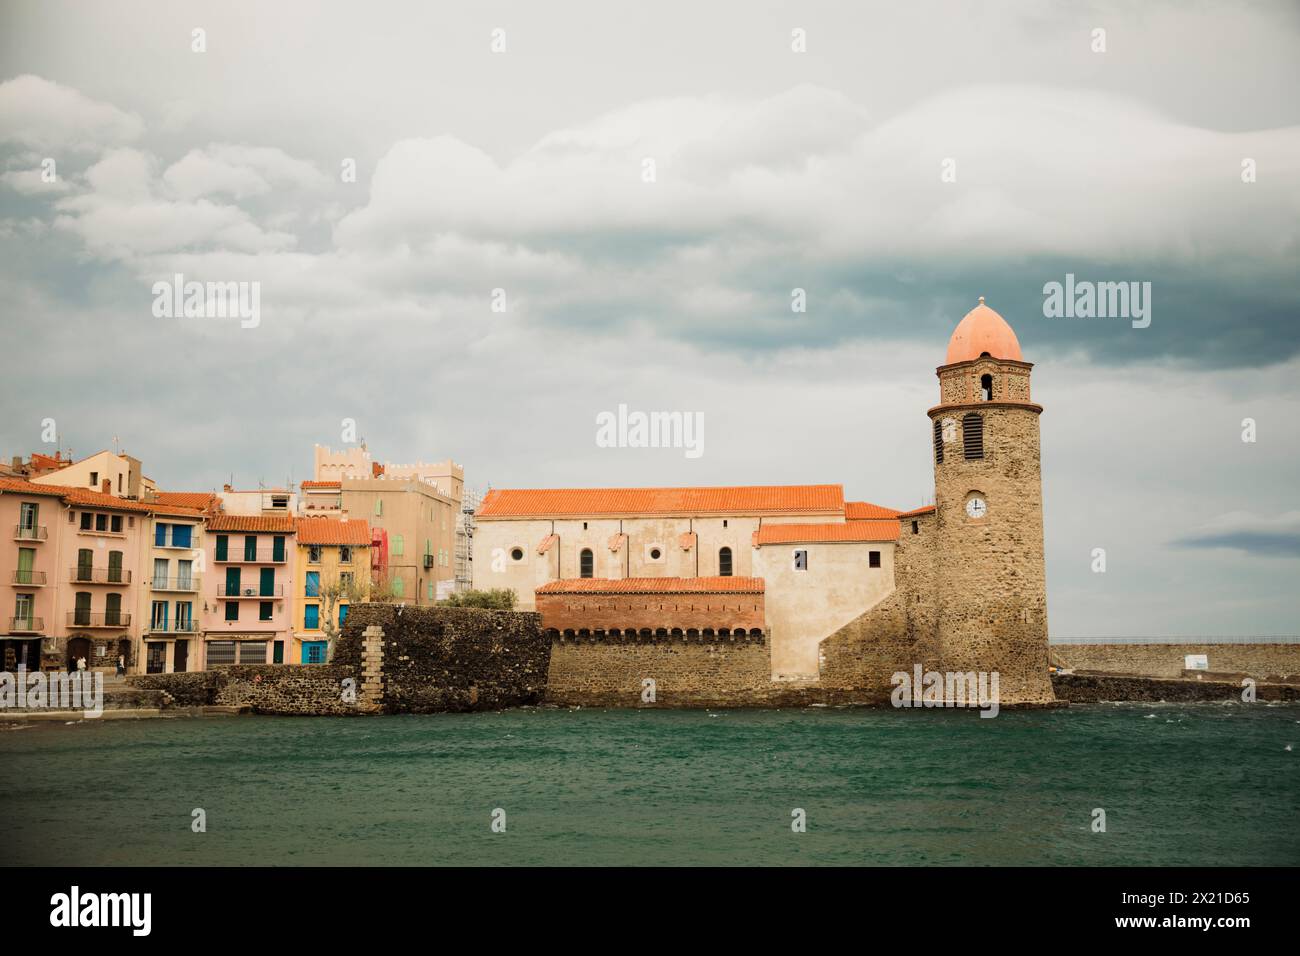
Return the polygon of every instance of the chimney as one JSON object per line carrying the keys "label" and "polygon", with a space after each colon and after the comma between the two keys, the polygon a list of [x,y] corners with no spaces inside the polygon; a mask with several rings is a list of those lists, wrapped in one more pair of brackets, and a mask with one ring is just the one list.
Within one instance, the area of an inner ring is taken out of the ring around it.
{"label": "chimney", "polygon": [[228,493],[233,492],[233,487],[229,484],[223,484],[223,492]]}
{"label": "chimney", "polygon": [[104,494],[112,494],[112,480],[106,478],[101,481],[101,489]]}
{"label": "chimney", "polygon": [[22,457],[20,456],[12,456],[11,463],[12,469],[17,472],[21,470],[23,463]]}

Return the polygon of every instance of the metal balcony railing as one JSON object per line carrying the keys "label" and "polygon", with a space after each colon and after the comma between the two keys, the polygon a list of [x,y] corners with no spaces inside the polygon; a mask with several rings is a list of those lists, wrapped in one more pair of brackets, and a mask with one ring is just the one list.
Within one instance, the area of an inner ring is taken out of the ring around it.
{"label": "metal balcony railing", "polygon": [[24,617],[11,617],[9,620],[9,630],[11,633],[16,632],[40,632],[44,630],[44,623],[43,618],[32,616]]}
{"label": "metal balcony railing", "polygon": [[130,612],[94,612],[74,610],[67,612],[68,626],[95,628],[125,628],[130,626],[131,616]]}
{"label": "metal balcony railing", "polygon": [[150,623],[149,633],[170,633],[193,634],[198,632],[199,628],[197,620],[193,619],[184,621],[169,621]]}
{"label": "metal balcony railing", "polygon": [[273,548],[259,548],[250,552],[241,547],[231,546],[224,557],[218,552],[215,558],[215,563],[246,563],[277,564],[287,562],[288,548],[283,549],[277,554]]}
{"label": "metal balcony railing", "polygon": [[43,571],[27,570],[20,569],[13,572],[12,581],[13,585],[26,586],[44,586],[47,582],[47,573]]}
{"label": "metal balcony railing", "polygon": [[73,583],[123,585],[131,583],[133,573],[128,569],[114,568],[110,567],[98,568],[86,566],[77,566],[69,569],[69,580]]}
{"label": "metal balcony railing", "polygon": [[42,525],[38,526],[25,526],[20,524],[15,526],[14,538],[20,540],[42,541],[47,539],[47,527]]}
{"label": "metal balcony railing", "polygon": [[235,588],[228,587],[224,582],[218,586],[218,596],[225,598],[273,598],[284,597],[284,584],[276,584],[268,589],[256,584],[241,585]]}
{"label": "metal balcony railing", "polygon": [[151,589],[155,591],[195,592],[199,590],[200,582],[200,575],[193,575],[187,576],[168,577],[162,576],[155,576],[151,581]]}

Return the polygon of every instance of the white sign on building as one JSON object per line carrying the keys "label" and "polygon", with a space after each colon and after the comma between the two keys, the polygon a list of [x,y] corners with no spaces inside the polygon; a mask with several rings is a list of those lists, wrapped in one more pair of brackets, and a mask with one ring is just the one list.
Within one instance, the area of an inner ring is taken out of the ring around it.
{"label": "white sign on building", "polygon": [[1208,671],[1209,667],[1208,662],[1208,656],[1205,654],[1189,654],[1185,656],[1185,669],[1190,670],[1204,670]]}

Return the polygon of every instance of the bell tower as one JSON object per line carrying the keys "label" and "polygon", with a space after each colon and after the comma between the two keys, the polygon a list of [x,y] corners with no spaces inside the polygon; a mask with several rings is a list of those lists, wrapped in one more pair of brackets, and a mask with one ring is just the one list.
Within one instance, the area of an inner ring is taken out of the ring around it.
{"label": "bell tower", "polygon": [[944,365],[937,368],[941,402],[929,410],[935,468],[935,586],[940,663],[943,670],[998,672],[1002,706],[1051,703],[1054,697],[1048,673],[1047,618],[1039,433],[1041,406],[1031,402],[1031,363],[1024,362],[1014,330],[981,296],[979,304],[963,318],[951,336]]}

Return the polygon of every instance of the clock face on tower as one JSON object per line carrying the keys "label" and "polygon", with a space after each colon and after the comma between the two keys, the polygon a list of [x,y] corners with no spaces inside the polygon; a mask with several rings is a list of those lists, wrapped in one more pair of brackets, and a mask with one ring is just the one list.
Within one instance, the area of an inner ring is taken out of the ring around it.
{"label": "clock face on tower", "polygon": [[985,517],[987,513],[987,505],[983,498],[977,496],[969,499],[966,503],[966,511],[969,517],[977,519]]}

